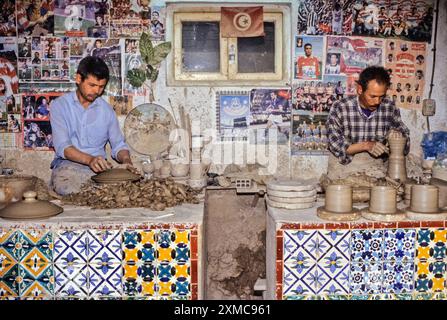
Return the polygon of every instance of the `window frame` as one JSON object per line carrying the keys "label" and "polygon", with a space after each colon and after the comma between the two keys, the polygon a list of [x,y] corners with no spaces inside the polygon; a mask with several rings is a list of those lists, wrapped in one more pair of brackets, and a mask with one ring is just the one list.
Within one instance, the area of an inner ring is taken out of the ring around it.
{"label": "window frame", "polygon": [[[173,41],[173,53],[167,62],[168,66],[167,86],[182,86],[186,85],[207,86],[262,85],[266,84],[283,86],[287,84],[290,76],[290,71],[286,69],[288,56],[286,55],[287,51],[290,47],[287,43],[288,39],[284,39],[286,20],[290,18],[286,15],[287,7],[281,6],[264,6],[264,22],[275,22],[275,50],[274,54],[275,58],[274,64],[275,72],[271,73],[267,72],[253,73],[241,73],[237,72],[238,64],[238,53],[237,44],[238,38],[223,38],[220,34],[220,72],[184,72],[182,69],[182,21],[207,21],[220,22],[220,7],[214,7],[204,8],[168,6],[169,14],[172,19],[172,24],[171,33]],[[232,44],[236,48],[234,64],[229,62],[229,49]]]}

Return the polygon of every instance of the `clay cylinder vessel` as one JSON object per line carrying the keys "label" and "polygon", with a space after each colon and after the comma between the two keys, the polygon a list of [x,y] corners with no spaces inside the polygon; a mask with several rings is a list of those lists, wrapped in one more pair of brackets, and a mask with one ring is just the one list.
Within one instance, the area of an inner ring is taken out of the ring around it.
{"label": "clay cylinder vessel", "polygon": [[202,178],[202,166],[200,162],[192,161],[190,167],[190,179],[194,180],[198,180]]}
{"label": "clay cylinder vessel", "polygon": [[412,186],[415,184],[411,183],[406,183],[404,189],[404,201],[405,205],[409,206],[410,204],[411,196],[411,192]]}
{"label": "clay cylinder vessel", "polygon": [[396,200],[396,196],[397,192],[393,187],[387,186],[375,186],[371,188],[370,199],[370,203],[369,208],[370,212],[384,214],[390,214],[395,213],[397,208],[396,205],[397,201]]}
{"label": "clay cylinder vessel", "polygon": [[405,156],[404,155],[404,149],[406,144],[406,140],[405,136],[400,138],[390,138],[389,140],[390,150],[390,154],[387,174],[390,178],[394,179],[398,179],[402,182],[406,181],[407,177]]}
{"label": "clay cylinder vessel", "polygon": [[325,196],[325,210],[338,213],[346,213],[352,211],[352,186],[346,185],[330,185],[326,187]]}
{"label": "clay cylinder vessel", "polygon": [[413,185],[411,189],[410,211],[413,211],[423,213],[436,213],[439,209],[438,205],[439,199],[439,190],[437,186],[429,185]]}

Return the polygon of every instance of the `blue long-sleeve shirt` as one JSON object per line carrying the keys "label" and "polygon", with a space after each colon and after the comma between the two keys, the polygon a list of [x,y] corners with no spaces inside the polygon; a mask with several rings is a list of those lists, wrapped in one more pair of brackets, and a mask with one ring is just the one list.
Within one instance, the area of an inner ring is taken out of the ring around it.
{"label": "blue long-sleeve shirt", "polygon": [[75,92],[64,94],[52,102],[50,113],[50,117],[54,147],[56,154],[50,168],[56,168],[62,159],[66,159],[64,155],[64,151],[67,147],[72,146],[83,152],[95,156],[102,156],[106,159],[105,145],[109,141],[112,149],[111,155],[115,159],[118,152],[123,149],[129,150],[128,145],[124,142],[124,137],[119,126],[119,122],[113,109],[106,101],[99,97],[91,104],[86,109],[81,105]]}

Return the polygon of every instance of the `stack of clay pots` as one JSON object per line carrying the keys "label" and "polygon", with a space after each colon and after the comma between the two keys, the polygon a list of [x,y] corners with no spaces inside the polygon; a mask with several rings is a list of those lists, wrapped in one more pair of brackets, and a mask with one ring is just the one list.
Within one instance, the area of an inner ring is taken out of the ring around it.
{"label": "stack of clay pots", "polygon": [[348,185],[338,185],[335,184],[326,186],[325,195],[325,206],[317,207],[317,215],[321,218],[325,220],[336,221],[351,221],[359,219],[361,216],[358,209],[354,208],[352,204],[353,192],[352,186]]}
{"label": "stack of clay pots", "polygon": [[267,204],[271,207],[289,209],[304,209],[313,207],[315,204],[317,191],[316,190],[316,181],[312,180],[285,180],[277,181],[279,180],[268,183],[267,186],[267,194],[266,198]]}
{"label": "stack of clay pots", "polygon": [[447,218],[447,211],[441,210],[439,207],[439,189],[437,186],[429,185],[413,185],[411,189],[411,194],[410,207],[407,208],[406,213],[408,218],[417,220],[422,219],[434,220],[443,219]]}
{"label": "stack of clay pots", "polygon": [[406,165],[404,153],[404,149],[406,144],[406,138],[402,136],[394,136],[388,138],[390,150],[390,155],[389,159],[387,176],[395,180],[399,180],[401,182],[405,182],[407,178]]}
{"label": "stack of clay pots", "polygon": [[397,209],[397,192],[395,188],[391,186],[374,186],[371,190],[369,206],[368,208],[362,210],[361,213],[363,217],[370,220],[381,221],[400,221],[405,219],[405,213],[402,211]]}

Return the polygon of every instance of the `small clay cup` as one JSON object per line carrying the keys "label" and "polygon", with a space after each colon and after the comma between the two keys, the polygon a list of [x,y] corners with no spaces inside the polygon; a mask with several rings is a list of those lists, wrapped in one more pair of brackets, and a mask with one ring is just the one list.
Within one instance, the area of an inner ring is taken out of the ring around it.
{"label": "small clay cup", "polygon": [[339,213],[346,213],[352,211],[352,186],[346,185],[328,185],[325,191],[325,209],[332,212]]}
{"label": "small clay cup", "polygon": [[370,198],[369,211],[373,213],[388,214],[392,214],[396,212],[397,208],[396,193],[397,195],[396,189],[390,186],[375,186],[371,188]]}
{"label": "small clay cup", "polygon": [[415,212],[426,213],[435,213],[439,211],[439,189],[437,186],[429,185],[413,185],[411,191],[410,210]]}

